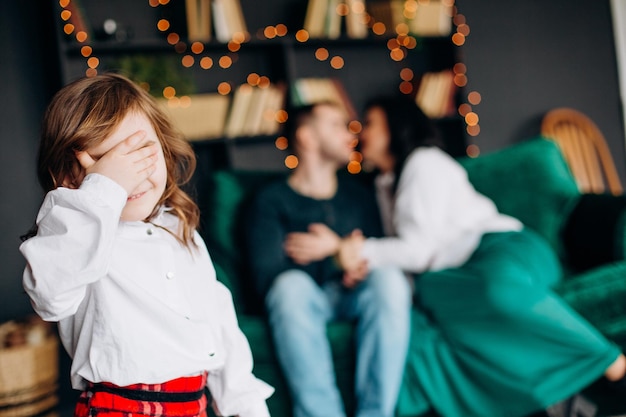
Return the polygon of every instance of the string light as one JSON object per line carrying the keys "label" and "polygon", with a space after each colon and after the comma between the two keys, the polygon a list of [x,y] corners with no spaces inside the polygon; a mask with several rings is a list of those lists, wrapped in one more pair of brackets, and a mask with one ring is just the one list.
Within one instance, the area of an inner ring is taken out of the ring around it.
{"label": "string light", "polygon": [[350,174],[356,174],[360,173],[362,169],[361,164],[360,162],[356,161],[350,161],[347,166],[347,169]]}
{"label": "string light", "polygon": [[194,57],[190,55],[186,55],[182,57],[181,62],[181,63],[184,67],[189,68],[193,66],[195,61]]}
{"label": "string light", "polygon": [[476,91],[473,91],[468,94],[468,100],[471,104],[476,105],[477,105],[480,103],[482,99],[481,94]]}
{"label": "string light", "polygon": [[289,155],[285,158],[284,162],[285,166],[290,169],[295,169],[298,165],[298,158],[294,155]]}
{"label": "string light", "polygon": [[250,73],[247,78],[247,80],[248,84],[252,86],[256,86],[258,85],[260,80],[260,76],[256,73]]}
{"label": "string light", "polygon": [[480,150],[478,146],[474,144],[470,144],[466,149],[466,152],[469,157],[474,158],[478,157],[480,154]]}
{"label": "string light", "polygon": [[296,40],[302,43],[305,42],[309,40],[309,33],[305,29],[301,29],[296,32]]}
{"label": "string light", "polygon": [[288,118],[288,112],[283,109],[279,110],[278,110],[275,115],[275,119],[277,122],[282,124],[287,122]]}
{"label": "string light", "polygon": [[168,99],[172,99],[176,95],[176,91],[174,87],[170,86],[168,86],[164,88],[162,93],[164,98]]}
{"label": "string light", "polygon": [[344,66],[344,60],[342,57],[338,56],[333,56],[335,57],[331,58],[330,63],[331,67],[337,70],[343,68]]}
{"label": "string light", "polygon": [[160,31],[164,32],[168,30],[170,27],[170,22],[166,19],[160,19],[157,23],[157,27]]}
{"label": "string light", "polygon": [[380,36],[385,34],[387,30],[387,29],[384,23],[380,22],[377,22],[372,25],[372,32]]}
{"label": "string light", "polygon": [[225,56],[220,57],[218,62],[220,67],[225,69],[229,68],[232,64],[232,59],[228,56],[225,55]]}
{"label": "string light", "polygon": [[201,57],[200,64],[201,68],[207,70],[213,67],[213,59],[207,56],[202,58]]}
{"label": "string light", "polygon": [[195,54],[199,54],[203,52],[204,51],[204,47],[203,43],[199,42],[195,41],[197,42],[193,42],[191,46],[191,51]]}
{"label": "string light", "polygon": [[280,150],[286,150],[288,147],[288,139],[284,136],[279,136],[275,141],[275,147]]}
{"label": "string light", "polygon": [[325,48],[321,47],[317,49],[315,53],[315,57],[320,61],[324,61],[328,59],[329,57],[329,51]]}
{"label": "string light", "polygon": [[359,134],[362,130],[362,124],[357,120],[353,120],[349,122],[348,127],[349,132],[353,134]]}
{"label": "string light", "polygon": [[217,90],[219,94],[224,95],[225,95],[229,94],[232,90],[230,83],[226,82],[221,82],[218,86]]}
{"label": "string light", "polygon": [[[382,22],[378,22],[365,11],[365,2],[361,0],[352,3],[352,8],[343,0],[338,4],[335,11],[341,16],[346,16],[351,13],[362,15],[363,20],[375,35],[382,36],[390,30],[395,30],[396,36],[388,40],[387,45],[391,61],[399,62],[407,58],[410,50],[415,49],[419,43],[415,36],[410,36],[410,26],[404,22],[397,25],[393,28],[389,28]],[[456,32],[451,35],[451,41],[458,46],[464,45],[470,30],[464,15],[459,14],[453,0],[441,0],[456,27]],[[207,70],[214,66],[214,59],[208,56],[193,57],[204,53],[206,45],[201,42],[193,42],[189,47],[190,52],[181,57],[181,64],[188,68],[198,63],[201,68]],[[237,60],[241,45],[249,39],[250,33],[236,32],[227,44],[230,54],[215,58],[220,68],[229,69]],[[478,114],[473,111],[471,105],[463,102],[457,109],[464,119],[467,126],[468,134],[475,136],[480,130]],[[327,48],[320,47],[315,50],[315,58],[320,61],[329,61],[330,66],[337,70],[344,68],[345,64],[344,58],[337,55],[330,59],[330,53]],[[262,27],[259,34],[261,39],[272,39],[288,34],[287,25],[279,24]],[[414,71],[405,67],[400,72],[400,91],[407,95],[414,91]],[[429,0],[405,0],[403,4],[403,14],[408,19],[414,18],[421,4],[426,4]],[[182,55],[187,52],[188,46],[177,33],[171,32],[167,34],[167,42],[174,47],[175,51]],[[459,63],[454,66],[454,82],[459,88],[468,85],[465,65]],[[94,50],[86,44],[81,50],[81,54],[88,59],[88,73],[95,73],[100,61],[92,55]],[[247,78],[248,85],[264,88],[271,86],[270,78],[252,72]],[[280,123],[284,123],[288,117],[287,111],[282,110],[263,113],[266,119],[273,119]],[[356,151],[347,170],[354,173],[361,170],[362,155]],[[295,34],[295,39],[302,43],[307,42],[311,37],[305,29],[300,29]],[[217,88],[219,93],[225,95],[233,92],[230,82],[221,82]],[[168,19],[159,19],[156,28],[165,33],[172,28]],[[467,97],[469,104],[476,105],[480,103],[481,97],[477,91],[471,91]],[[297,166],[298,160],[293,154],[285,158],[285,165],[292,169]],[[357,120],[350,122],[349,129],[354,134],[358,134],[362,127]],[[149,0],[149,6],[156,7],[167,4],[170,0]],[[276,140],[276,148],[287,149],[286,138],[281,137]],[[76,29],[69,21],[64,29],[68,35],[75,33]],[[71,18],[70,10],[63,10],[61,17],[65,22]],[[468,148],[468,154],[480,152],[475,144]],[[174,93],[173,99],[191,103],[191,98],[177,98]],[[58,0],[62,7],[68,6],[71,0]],[[78,42],[85,42],[87,38],[86,33],[83,40]]]}

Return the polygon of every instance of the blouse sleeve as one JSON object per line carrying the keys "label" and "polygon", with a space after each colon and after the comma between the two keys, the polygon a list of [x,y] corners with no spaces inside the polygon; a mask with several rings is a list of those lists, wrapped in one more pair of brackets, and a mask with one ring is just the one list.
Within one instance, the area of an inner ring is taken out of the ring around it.
{"label": "blouse sleeve", "polygon": [[418,273],[427,270],[438,250],[449,242],[452,237],[452,228],[447,223],[449,208],[458,203],[458,199],[469,192],[474,192],[463,168],[444,152],[434,148],[416,150],[407,160],[400,177],[395,196],[395,203],[393,211],[393,221],[397,236],[376,239],[370,238],[366,240],[362,254],[371,267],[383,265],[395,265],[406,271]]}
{"label": "blouse sleeve", "polygon": [[30,298],[36,312],[44,319],[50,321],[58,321],[74,314],[84,298],[87,285],[96,281],[106,274],[121,213],[126,202],[127,194],[123,188],[107,177],[96,174],[89,174],[78,189],[59,188],[49,192],[46,196],[37,217],[38,234],[27,240],[19,247],[27,262],[23,277],[23,285]]}
{"label": "blouse sleeve", "polygon": [[253,417],[266,417],[270,416],[265,400],[271,396],[274,391],[273,387],[258,379],[252,374],[253,360],[249,344],[245,336],[239,328],[231,295],[227,288],[223,284],[216,282],[217,293],[216,297],[218,310],[222,316],[222,337],[224,350],[227,354],[223,368],[209,373],[207,384],[213,398],[213,407],[218,415],[226,416]]}

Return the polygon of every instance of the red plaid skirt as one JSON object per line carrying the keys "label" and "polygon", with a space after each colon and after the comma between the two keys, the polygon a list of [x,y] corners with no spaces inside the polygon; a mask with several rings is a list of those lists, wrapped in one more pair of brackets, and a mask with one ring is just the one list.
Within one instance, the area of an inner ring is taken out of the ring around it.
{"label": "red plaid skirt", "polygon": [[207,400],[204,390],[206,383],[207,373],[198,376],[178,378],[161,384],[136,384],[122,387],[108,383],[89,384],[87,389],[81,394],[74,412],[74,417],[139,417],[143,416],[158,417],[206,417]]}

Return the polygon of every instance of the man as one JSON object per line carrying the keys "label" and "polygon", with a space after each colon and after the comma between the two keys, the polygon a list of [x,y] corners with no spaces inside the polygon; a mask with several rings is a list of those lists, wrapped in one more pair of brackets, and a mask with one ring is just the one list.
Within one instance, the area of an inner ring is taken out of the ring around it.
{"label": "man", "polygon": [[338,174],[338,170],[346,165],[355,144],[355,138],[348,130],[343,111],[333,103],[319,103],[289,112],[288,138],[299,163],[289,177],[271,184],[260,191],[253,204],[248,225],[248,248],[252,270],[259,293],[263,297],[280,362],[291,392],[294,405],[294,417],[345,417],[345,412],[335,380],[330,347],[326,334],[326,325],[330,320],[342,319],[357,320],[357,357],[355,381],[357,404],[356,417],[389,417],[393,415],[402,376],[409,336],[410,288],[405,275],[397,268],[384,268],[368,271],[365,264],[352,271],[340,271],[333,259],[341,236],[363,231],[367,236],[380,236],[380,221],[373,194],[353,177]]}

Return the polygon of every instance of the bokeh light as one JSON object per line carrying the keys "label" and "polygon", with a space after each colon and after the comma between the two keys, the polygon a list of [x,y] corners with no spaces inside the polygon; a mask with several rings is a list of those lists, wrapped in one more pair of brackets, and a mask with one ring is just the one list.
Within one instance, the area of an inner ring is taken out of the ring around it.
{"label": "bokeh light", "polygon": [[295,169],[298,165],[298,158],[294,155],[289,155],[285,158],[284,162],[285,166],[290,169]]}

